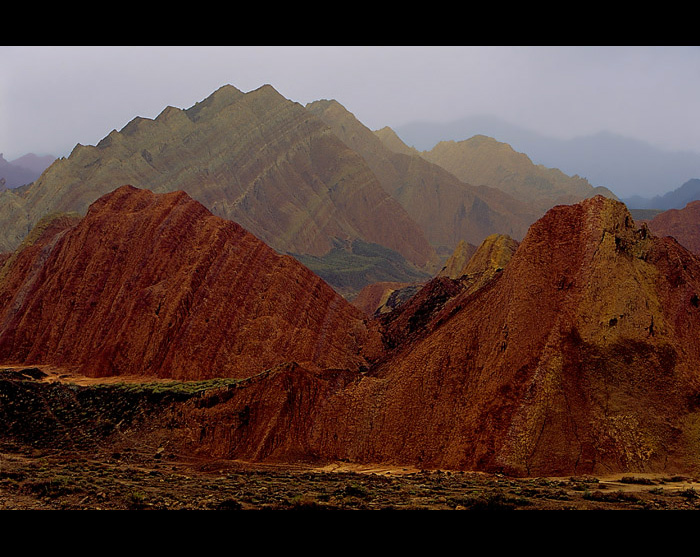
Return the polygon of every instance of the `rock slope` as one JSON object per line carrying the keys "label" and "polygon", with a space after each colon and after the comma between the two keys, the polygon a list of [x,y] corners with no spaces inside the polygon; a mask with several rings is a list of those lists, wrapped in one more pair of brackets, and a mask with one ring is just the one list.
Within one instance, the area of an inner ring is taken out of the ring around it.
{"label": "rock slope", "polygon": [[[219,455],[282,459],[303,452],[307,458],[498,472],[527,476],[625,472],[673,472],[697,470],[700,463],[700,446],[697,433],[700,422],[700,348],[696,341],[700,332],[700,261],[671,238],[656,238],[645,227],[637,228],[624,204],[598,196],[573,205],[555,207],[534,224],[504,269],[474,291],[445,276],[428,283],[406,307],[423,308],[413,312],[415,328],[405,331],[399,342],[388,343],[384,357],[358,379],[293,373],[301,391],[267,391],[275,382],[291,386],[290,369],[276,371],[272,382],[259,378],[218,408],[237,440],[229,444],[222,429],[207,447]],[[284,417],[284,429],[257,434],[267,417]],[[305,410],[311,391],[318,397],[312,414]],[[257,420],[240,419],[242,410]]]}
{"label": "rock slope", "polygon": [[415,222],[419,224],[433,247],[441,254],[450,254],[461,240],[478,245],[489,235],[495,233],[507,234],[520,240],[525,234],[529,225],[541,216],[542,212],[494,187],[460,179],[444,168],[401,146],[400,140],[386,130],[381,133],[374,133],[362,124],[338,102],[325,100],[307,104],[307,109],[328,124],[339,138],[355,151],[361,154],[380,181],[385,191],[398,201]]}
{"label": "rock slope", "polygon": [[373,372],[371,377],[343,393],[334,405],[341,418],[333,456],[351,459],[419,463],[424,466],[506,471],[515,474],[597,473],[615,470],[665,470],[698,466],[697,428],[700,390],[700,348],[694,340],[700,332],[700,262],[672,239],[652,237],[645,228],[637,229],[623,204],[599,196],[575,205],[552,208],[530,231],[502,273],[475,293],[469,292],[450,300],[450,311],[426,336],[405,346]]}
{"label": "rock slope", "polygon": [[660,236],[672,236],[682,245],[695,254],[700,254],[700,201],[692,201],[681,209],[670,209],[655,216],[648,224],[653,233]]}
{"label": "rock slope", "polygon": [[298,362],[312,368],[338,368],[356,370],[368,365],[373,335],[362,313],[336,294],[327,284],[291,257],[278,254],[239,225],[212,215],[204,206],[181,191],[162,195],[125,185],[95,201],[82,220],[63,218],[51,221],[0,268],[0,361],[69,366],[88,376],[145,375],[191,380],[215,377],[246,377],[285,362]]}

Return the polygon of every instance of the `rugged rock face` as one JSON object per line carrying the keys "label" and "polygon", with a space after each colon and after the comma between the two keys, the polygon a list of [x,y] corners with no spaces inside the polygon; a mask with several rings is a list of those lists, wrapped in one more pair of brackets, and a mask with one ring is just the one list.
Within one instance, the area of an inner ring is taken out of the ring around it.
{"label": "rugged rock face", "polygon": [[247,93],[227,85],[187,110],[168,107],[155,119],[135,118],[120,131],[113,131],[95,146],[77,146],[68,158],[57,161],[22,195],[0,194],[1,251],[13,250],[38,220],[47,213],[73,211],[84,215],[90,204],[119,185],[130,184],[159,193],[183,190],[218,216],[235,221],[276,250],[285,253],[322,255],[331,249],[334,237],[345,241],[357,238],[393,249],[420,268],[434,255],[420,228],[383,189],[361,156],[350,149],[322,122],[298,104],[284,98],[269,85]]}
{"label": "rugged rock face", "polygon": [[444,141],[439,143],[430,151],[421,153],[426,159],[443,167],[465,182],[477,185],[487,185],[501,190],[524,202],[532,204],[538,211],[544,211],[558,204],[574,203],[597,194],[616,199],[613,193],[602,187],[595,188],[586,180],[577,176],[569,177],[559,170],[534,164],[527,155],[514,151],[510,145],[482,135],[478,135],[463,141]]}
{"label": "rugged rock face", "polygon": [[474,290],[490,281],[496,273],[502,271],[510,260],[518,247],[519,243],[506,235],[498,234],[492,234],[486,238],[478,248],[464,242],[460,243],[453,254],[448,260],[445,266],[438,275],[462,280],[470,285]]}
{"label": "rugged rock face", "polygon": [[432,466],[501,470],[527,475],[618,470],[661,470],[698,465],[697,437],[700,354],[696,341],[700,325],[700,262],[672,240],[655,238],[636,228],[623,204],[598,196],[574,206],[555,208],[534,225],[504,271],[484,288],[451,300],[451,315],[424,338],[406,347],[359,385],[338,398],[336,409],[352,408],[347,428],[338,434],[337,454],[352,459],[410,461]]}
{"label": "rugged rock face", "polygon": [[652,220],[648,222],[648,226],[653,233],[659,236],[672,236],[682,245],[695,254],[700,254],[700,201],[692,201],[686,205],[683,209],[671,209],[657,215]]}
{"label": "rugged rock face", "polygon": [[461,240],[457,245],[454,251],[438,274],[438,276],[446,276],[452,278],[459,278],[463,273],[463,271],[468,262],[478,249],[477,246]]}
{"label": "rugged rock face", "polygon": [[86,216],[77,223],[69,218],[55,219],[0,269],[0,360],[10,362],[70,366],[89,376],[150,375],[188,380],[215,377],[246,377],[282,363],[294,361],[312,368],[342,368],[356,371],[368,364],[375,336],[360,311],[341,298],[323,281],[289,256],[281,256],[235,223],[213,216],[206,208],[181,191],[163,195],[125,185],[92,204]]}
{"label": "rugged rock face", "polygon": [[[430,282],[416,297],[425,311],[411,313],[424,323],[405,334],[366,375],[329,387],[319,375],[305,374],[305,390],[328,395],[315,403],[313,416],[294,413],[304,407],[304,396],[287,391],[275,407],[294,423],[294,447],[302,446],[315,458],[505,472],[516,475],[556,475],[637,471],[696,471],[700,462],[700,373],[700,346],[696,343],[700,329],[700,261],[671,238],[655,238],[644,227],[637,229],[623,203],[597,196],[576,205],[555,207],[533,226],[505,268],[475,292],[444,276]],[[260,447],[274,435],[269,430],[261,440],[255,433],[256,424],[239,420],[231,426],[239,437],[219,454],[252,454],[264,459],[268,453]],[[236,417],[245,409],[237,395],[219,410]],[[282,433],[275,430],[275,455],[284,454],[286,443]],[[265,387],[261,381],[245,396],[248,406]]]}
{"label": "rugged rock face", "polygon": [[[462,300],[486,286],[502,272],[516,251],[519,243],[505,235],[493,234],[485,239],[472,255],[466,259],[465,253],[471,251],[467,244],[462,243],[456,250],[446,266],[436,277],[421,288],[416,288],[410,296],[400,304],[394,304],[386,311],[376,314],[383,331],[385,347],[389,352],[402,350],[406,346],[427,335],[448,319],[453,313],[461,308]],[[404,289],[396,292],[391,296],[408,290]],[[388,306],[391,298],[386,302]]]}
{"label": "rugged rock face", "polygon": [[[295,260],[276,254],[238,226],[213,216],[183,193],[157,195],[125,186],[99,200],[78,224],[68,218],[48,222],[39,236],[5,263],[0,294],[0,358],[25,364],[46,362],[79,366],[91,375],[138,372],[189,379],[222,376],[249,378],[179,408],[170,422],[179,443],[202,455],[259,460],[333,460],[503,472],[515,475],[602,474],[621,471],[694,472],[700,469],[700,270],[700,260],[673,239],[653,236],[646,227],[637,228],[624,204],[598,196],[575,205],[555,207],[534,224],[503,268],[493,254],[509,254],[503,237],[484,242],[469,263],[496,270],[483,282],[437,276],[404,305],[371,323]],[[382,348],[374,327],[382,329]]]}

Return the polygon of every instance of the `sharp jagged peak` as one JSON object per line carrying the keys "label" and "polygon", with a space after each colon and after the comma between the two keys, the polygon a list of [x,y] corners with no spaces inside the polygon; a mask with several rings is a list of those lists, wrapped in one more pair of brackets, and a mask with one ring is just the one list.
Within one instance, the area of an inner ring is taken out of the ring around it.
{"label": "sharp jagged peak", "polygon": [[320,99],[306,104],[306,108],[317,106],[324,110],[330,108],[334,108],[341,109],[347,111],[345,107],[335,99]]}
{"label": "sharp jagged peak", "polygon": [[185,110],[186,114],[193,122],[203,118],[210,112],[217,112],[223,107],[234,103],[246,94],[230,84],[226,84],[219,88],[206,98]]}

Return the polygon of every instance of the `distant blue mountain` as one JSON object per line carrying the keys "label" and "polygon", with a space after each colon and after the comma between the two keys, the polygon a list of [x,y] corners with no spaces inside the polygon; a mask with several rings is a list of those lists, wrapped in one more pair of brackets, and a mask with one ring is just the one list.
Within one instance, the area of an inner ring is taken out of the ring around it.
{"label": "distant blue mountain", "polygon": [[636,196],[620,199],[631,209],[656,209],[660,210],[677,209],[683,209],[690,201],[700,200],[700,179],[691,179],[675,190],[669,192],[664,195],[651,198],[647,198]]}
{"label": "distant blue mountain", "polygon": [[509,144],[517,151],[524,153],[535,163],[558,169],[569,175],[578,175],[588,180],[592,185],[609,187],[619,198],[629,198],[636,195],[649,198],[668,192],[694,178],[700,178],[700,153],[669,151],[656,148],[645,142],[605,132],[567,140],[553,138],[513,125],[491,116],[477,116],[446,123],[416,122],[393,128],[405,143],[421,151],[428,151],[441,140],[461,141],[482,134]]}
{"label": "distant blue mountain", "polygon": [[10,162],[6,161],[2,153],[0,153],[0,190],[4,188],[12,189],[32,182],[38,178],[41,174],[53,161],[55,157],[49,155],[39,157],[31,153]]}

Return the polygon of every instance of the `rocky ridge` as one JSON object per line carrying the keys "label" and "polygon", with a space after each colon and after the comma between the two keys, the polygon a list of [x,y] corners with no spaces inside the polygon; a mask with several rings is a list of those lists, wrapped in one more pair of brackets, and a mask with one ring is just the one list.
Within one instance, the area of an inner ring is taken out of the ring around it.
{"label": "rocky ridge", "polygon": [[314,274],[289,256],[281,256],[235,223],[213,216],[205,207],[180,191],[162,195],[124,185],[93,203],[84,219],[55,218],[0,269],[2,280],[0,284],[0,357],[4,362],[60,365],[90,376],[141,375],[193,380],[215,377],[247,377],[284,362],[295,361],[314,368],[340,368],[354,370],[367,366],[373,334],[363,315]]}
{"label": "rocky ridge", "polygon": [[231,85],[222,87],[205,100],[185,110],[167,106],[155,120],[136,117],[120,131],[113,131],[95,146],[77,145],[69,157],[57,161],[23,193],[0,192],[0,221],[5,232],[0,240],[0,251],[12,251],[42,216],[54,212],[76,212],[84,215],[91,203],[117,186],[129,184],[159,193],[183,190],[215,214],[238,223],[279,252],[322,255],[331,250],[335,238],[345,241],[357,238],[393,249],[419,268],[426,265],[434,253],[417,224],[406,213],[401,206],[386,193],[361,157],[338,139],[326,125],[299,104],[289,101],[268,85],[245,94]]}
{"label": "rocky ridge", "polygon": [[[424,299],[421,324],[395,344],[389,343],[386,353],[362,378],[335,385],[310,417],[285,395],[270,409],[269,381],[258,379],[240,399],[232,397],[218,410],[231,418],[202,448],[232,457],[253,455],[265,459],[254,424],[236,418],[244,407],[259,416],[281,413],[294,422],[283,429],[295,431],[290,444],[279,430],[275,437],[274,459],[299,458],[299,445],[311,461],[379,462],[433,468],[492,471],[516,475],[557,475],[628,471],[663,472],[697,470],[697,446],[693,433],[697,419],[700,382],[697,371],[700,354],[692,341],[700,324],[698,302],[700,263],[673,240],[653,237],[644,227],[637,228],[623,204],[598,196],[575,205],[555,207],[533,226],[503,271],[476,291],[467,291],[447,277],[432,282],[416,296]],[[275,381],[303,380],[300,392],[316,391],[326,381],[317,376],[286,369]],[[235,429],[238,443],[220,445],[225,431]],[[299,409],[299,419],[290,418]]]}
{"label": "rocky ridge", "polygon": [[385,191],[398,201],[415,222],[420,225],[430,243],[440,255],[450,255],[461,240],[478,245],[491,233],[503,233],[518,239],[523,237],[529,225],[541,216],[541,212],[529,205],[496,188],[460,180],[451,172],[400,146],[400,139],[386,130],[382,133],[374,133],[361,123],[337,101],[324,100],[311,103],[306,108],[332,128],[336,135],[355,151],[361,154],[380,182]]}
{"label": "rocky ridge", "polygon": [[365,384],[343,392],[333,409],[342,415],[336,458],[419,463],[423,466],[503,471],[512,474],[598,473],[602,470],[665,470],[697,467],[697,447],[692,433],[698,410],[698,351],[692,339],[700,323],[697,301],[699,262],[673,240],[653,237],[645,228],[637,229],[623,204],[599,196],[573,206],[554,208],[534,225],[502,273],[481,289],[450,297],[448,305],[438,306],[425,335],[399,347],[391,358],[379,364]]}

